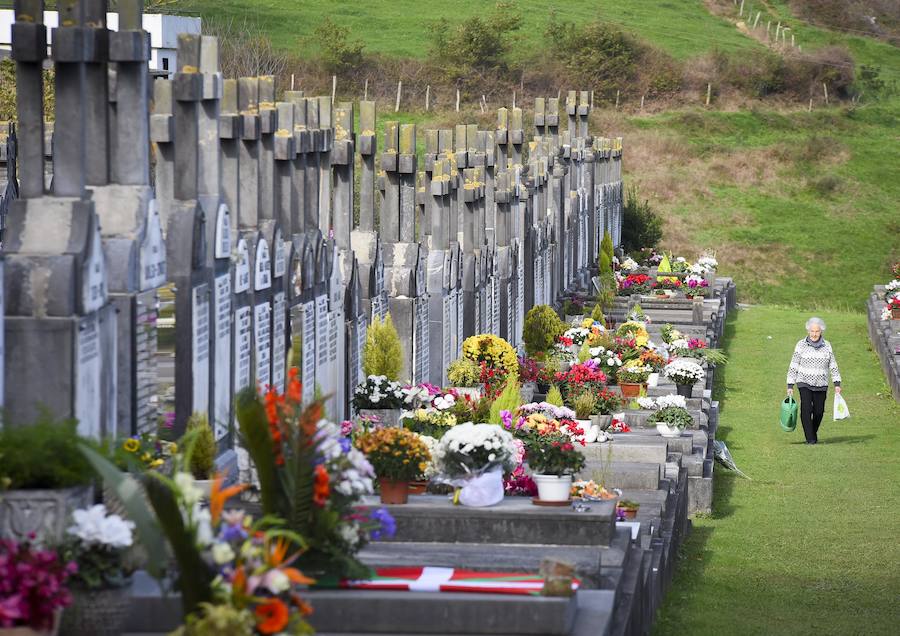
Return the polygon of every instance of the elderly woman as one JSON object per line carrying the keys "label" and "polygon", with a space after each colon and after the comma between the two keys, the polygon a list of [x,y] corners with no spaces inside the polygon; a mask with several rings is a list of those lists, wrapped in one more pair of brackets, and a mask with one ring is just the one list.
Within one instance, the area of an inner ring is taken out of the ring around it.
{"label": "elderly woman", "polygon": [[829,374],[838,395],[841,391],[841,378],[831,344],[822,337],[826,327],[823,320],[814,316],[806,322],[807,337],[797,343],[794,350],[787,375],[787,395],[792,396],[795,383],[800,392],[800,414],[807,444],[817,444],[817,433],[823,417],[827,393]]}

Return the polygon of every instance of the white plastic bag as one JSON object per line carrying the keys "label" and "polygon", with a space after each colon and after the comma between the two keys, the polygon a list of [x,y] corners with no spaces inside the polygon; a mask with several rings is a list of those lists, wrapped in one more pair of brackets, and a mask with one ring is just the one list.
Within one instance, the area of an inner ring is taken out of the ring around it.
{"label": "white plastic bag", "polygon": [[835,394],[833,406],[833,420],[836,421],[849,418],[850,414],[846,403],[841,394]]}
{"label": "white plastic bag", "polygon": [[459,503],[471,507],[483,507],[495,505],[504,499],[503,473],[501,467],[492,470],[467,480],[461,489],[459,496]]}

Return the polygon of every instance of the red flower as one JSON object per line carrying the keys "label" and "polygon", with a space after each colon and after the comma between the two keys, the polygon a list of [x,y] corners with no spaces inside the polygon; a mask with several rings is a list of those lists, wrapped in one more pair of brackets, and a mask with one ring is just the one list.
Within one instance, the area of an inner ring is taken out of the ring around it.
{"label": "red flower", "polygon": [[257,629],[264,634],[275,634],[282,631],[287,625],[289,621],[289,610],[286,604],[277,598],[274,598],[263,604],[259,605],[255,608],[255,613],[257,621]]}
{"label": "red flower", "polygon": [[313,499],[315,504],[323,508],[327,502],[330,493],[329,482],[329,476],[324,466],[320,464],[315,467],[314,474],[314,494]]}

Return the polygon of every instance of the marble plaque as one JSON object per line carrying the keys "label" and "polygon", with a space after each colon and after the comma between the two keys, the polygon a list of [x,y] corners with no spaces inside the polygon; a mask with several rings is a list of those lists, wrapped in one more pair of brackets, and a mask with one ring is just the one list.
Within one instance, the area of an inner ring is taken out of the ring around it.
{"label": "marble plaque", "polygon": [[78,420],[77,427],[78,433],[83,436],[99,439],[101,434],[100,426],[101,422],[102,386],[101,378],[102,364],[100,345],[99,320],[97,314],[92,314],[79,321],[75,349],[75,416]]}
{"label": "marble plaque", "polygon": [[312,400],[315,393],[316,371],[316,316],[315,303],[311,301],[303,304],[303,310],[304,314],[302,336],[302,398],[305,403]]}
{"label": "marble plaque", "polygon": [[271,305],[268,301],[254,305],[254,344],[256,381],[258,390],[264,392],[272,385],[271,373]]}
{"label": "marble plaque", "polygon": [[442,348],[442,377],[441,382],[443,386],[447,385],[446,370],[449,365],[452,361],[452,341],[453,339],[451,329],[453,325],[453,317],[455,314],[455,308],[453,305],[453,297],[450,293],[442,297],[442,333],[443,337]]}
{"label": "marble plaque", "polygon": [[230,421],[230,411],[233,398],[231,391],[231,337],[232,325],[231,318],[232,314],[231,283],[230,272],[226,271],[215,278],[215,350],[213,418],[212,426],[216,440],[221,440],[228,434]]}
{"label": "marble plaque", "polygon": [[234,388],[236,393],[243,389],[251,386],[252,380],[252,309],[248,307],[240,307],[234,312],[235,328],[235,345]]}
{"label": "marble plaque", "polygon": [[155,199],[150,201],[147,222],[146,230],[139,248],[139,261],[140,275],[139,286],[140,290],[145,291],[165,284],[167,271],[166,264],[166,253],[157,201]]}
{"label": "marble plaque", "polygon": [[286,316],[286,301],[285,294],[283,291],[275,294],[273,298],[272,339],[272,383],[282,394],[286,389],[286,343],[287,339]]}
{"label": "marble plaque", "polygon": [[210,297],[209,286],[205,283],[192,289],[192,370],[193,382],[192,413],[207,413],[209,409],[209,398],[210,366],[209,362],[210,344]]}

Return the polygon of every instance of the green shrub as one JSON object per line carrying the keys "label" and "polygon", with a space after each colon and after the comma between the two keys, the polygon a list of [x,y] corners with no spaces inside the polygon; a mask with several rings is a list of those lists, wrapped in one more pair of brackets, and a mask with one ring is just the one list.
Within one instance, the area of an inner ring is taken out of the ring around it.
{"label": "green shrub", "polygon": [[659,216],[655,213],[647,200],[639,201],[636,188],[632,185],[628,190],[623,214],[622,235],[622,243],[625,251],[630,252],[645,247],[655,247],[662,238],[662,222]]}
{"label": "green shrub", "polygon": [[214,436],[206,414],[194,413],[187,421],[186,432],[179,445],[185,449],[189,456],[189,463],[190,469],[195,478],[201,480],[210,479],[214,471],[216,454],[217,450]]}
{"label": "green shrub", "polygon": [[592,320],[605,324],[605,318],[603,308],[600,303],[595,305],[591,315]]}
{"label": "green shrub", "polygon": [[352,72],[360,66],[363,60],[364,43],[360,41],[350,39],[350,28],[333,23],[327,16],[313,31],[313,40],[324,67],[329,72],[335,74],[342,74]]}
{"label": "green shrub", "polygon": [[578,352],[577,359],[579,363],[583,363],[591,358],[590,349],[587,338],[580,347]]}
{"label": "green shrub", "polygon": [[50,415],[45,413],[33,425],[7,425],[0,430],[0,491],[4,487],[11,489],[53,489],[74,487],[89,484],[94,477],[94,472],[89,462],[79,449],[79,444],[84,443],[96,449],[99,445],[80,436],[77,431],[77,423],[74,419],[70,420],[55,421]]}
{"label": "green shrub", "polygon": [[602,93],[614,92],[622,83],[634,77],[640,52],[640,47],[635,40],[611,24],[596,20],[586,24],[558,21],[552,13],[544,34],[555,56],[561,61],[567,72],[570,80],[579,85],[589,86]]}
{"label": "green shrub", "polygon": [[448,380],[453,387],[474,387],[479,386],[480,380],[480,368],[478,364],[468,358],[462,357],[451,363],[448,367]]}
{"label": "green shrub", "polygon": [[[614,248],[610,232],[606,230],[602,239],[600,248],[601,252],[600,269],[601,274],[613,271],[612,266],[612,261],[614,254]],[[605,260],[601,257],[606,256]]]}
{"label": "green shrub", "polygon": [[593,414],[597,405],[597,398],[588,390],[584,390],[577,394],[572,400],[571,408],[575,411],[577,419],[586,420]]}
{"label": "green shrub", "polygon": [[526,315],[523,326],[523,338],[527,354],[531,357],[540,356],[549,351],[566,329],[566,325],[561,321],[556,313],[549,305],[535,305]]}
{"label": "green shrub", "polygon": [[550,404],[561,407],[564,406],[564,401],[560,389],[556,385],[552,385],[548,393],[545,401]]}
{"label": "green shrub", "polygon": [[363,366],[366,376],[374,375],[383,376],[392,381],[399,381],[402,368],[403,355],[399,337],[389,312],[383,320],[374,315],[368,329],[363,354]]}
{"label": "green shrub", "polygon": [[472,75],[493,72],[504,72],[507,67],[507,57],[510,47],[512,34],[519,29],[522,23],[521,16],[513,10],[511,4],[499,1],[492,12],[482,15],[473,16],[453,25],[445,18],[432,23],[429,28],[432,36],[432,45],[429,52],[429,61],[437,67],[452,81],[463,80]]}

